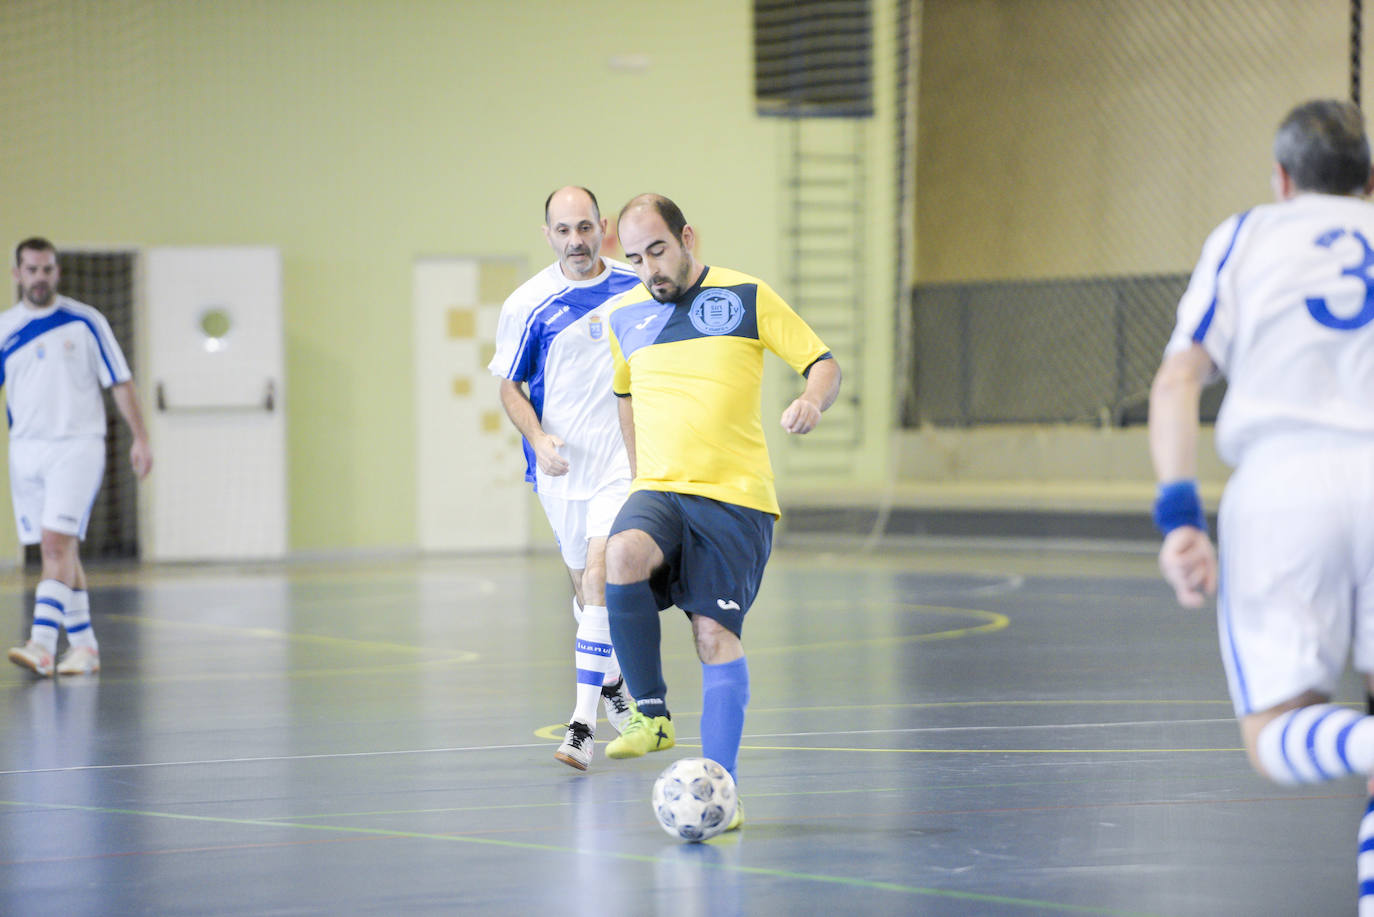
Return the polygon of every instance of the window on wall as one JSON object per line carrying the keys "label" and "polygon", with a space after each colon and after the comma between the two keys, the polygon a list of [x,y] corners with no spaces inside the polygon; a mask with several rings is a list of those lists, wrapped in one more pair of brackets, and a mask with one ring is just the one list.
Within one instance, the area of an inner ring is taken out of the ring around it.
{"label": "window on wall", "polygon": [[787,117],[867,117],[873,114],[872,85],[872,19],[871,0],[754,0],[755,92],[759,115]]}

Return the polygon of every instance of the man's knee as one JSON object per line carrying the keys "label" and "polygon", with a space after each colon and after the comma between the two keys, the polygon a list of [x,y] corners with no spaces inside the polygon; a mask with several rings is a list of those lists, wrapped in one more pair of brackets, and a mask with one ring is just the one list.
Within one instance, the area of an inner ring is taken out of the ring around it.
{"label": "man's knee", "polygon": [[587,604],[597,605],[604,604],[604,588],[606,581],[606,540],[599,539],[589,539],[585,567],[581,575],[581,588]]}
{"label": "man's knee", "polygon": [[742,643],[739,636],[714,619],[694,613],[691,618],[694,637],[699,660],[708,664],[719,664],[731,662],[743,655]]}
{"label": "man's knee", "polygon": [[43,569],[43,575],[47,578],[55,578],[70,585],[74,582],[78,568],[77,553],[78,540],[76,536],[51,531],[45,529],[42,533],[40,544],[40,553]]}
{"label": "man's knee", "polygon": [[44,561],[52,560],[75,563],[75,551],[77,540],[75,536],[44,530],[41,537],[40,552]]}
{"label": "man's knee", "polygon": [[661,562],[661,553],[652,538],[641,530],[633,529],[617,533],[608,540],[605,553],[605,581],[609,584],[624,585],[648,580],[655,566]]}
{"label": "man's knee", "polygon": [[1325,695],[1314,691],[1308,691],[1297,697],[1265,710],[1243,716],[1240,720],[1240,726],[1243,742],[1250,762],[1255,771],[1266,778],[1273,779],[1265,769],[1260,752],[1260,735],[1267,726],[1281,715],[1292,710],[1328,702],[1329,698]]}

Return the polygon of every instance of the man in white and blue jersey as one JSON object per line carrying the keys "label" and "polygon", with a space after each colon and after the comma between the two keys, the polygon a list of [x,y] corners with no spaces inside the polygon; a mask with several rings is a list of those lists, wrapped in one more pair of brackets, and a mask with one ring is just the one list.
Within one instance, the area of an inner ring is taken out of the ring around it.
{"label": "man in white and blue jersey", "polygon": [[[1209,236],[1178,311],[1178,322],[1151,390],[1150,445],[1160,487],[1154,517],[1164,537],[1159,559],[1162,573],[1184,606],[1199,607],[1206,594],[1217,590],[1220,643],[1231,695],[1249,757],[1259,773],[1283,785],[1305,784],[1374,771],[1374,718],[1330,702],[1348,656],[1368,680],[1374,669],[1374,205],[1362,198],[1371,192],[1371,154],[1362,114],[1350,103],[1319,99],[1294,108],[1277,129],[1273,186],[1277,201],[1228,218]],[[1195,481],[1199,394],[1210,377],[1224,374],[1229,384],[1214,431],[1219,454],[1234,467],[1219,510],[1220,564],[1209,539]],[[1360,827],[1360,915],[1374,915],[1374,810],[1372,804]]]}
{"label": "man in white and blue jersey", "polygon": [[632,269],[599,255],[607,226],[592,192],[582,187],[564,187],[546,199],[543,233],[559,259],[513,291],[502,307],[490,371],[499,377],[502,406],[525,440],[526,480],[533,484],[556,537],[574,588],[576,704],[555,759],[584,771],[592,759],[598,703],[604,701],[608,719],[618,733],[634,709],[612,648],[605,598],[605,544],[611,526],[629,490],[630,468],[619,426],[617,400],[611,390],[612,367],[605,304],[639,282]]}
{"label": "man in white and blue jersey", "polygon": [[[9,459],[12,499],[20,541],[25,545],[40,544],[42,565],[29,641],[8,651],[9,660],[41,676],[90,674],[100,669],[98,645],[91,627],[86,578],[78,553],[104,473],[106,422],[102,389],[109,388],[117,408],[132,432],[131,465],[140,479],[151,469],[152,457],[130,370],[105,318],[92,307],[57,294],[59,271],[56,252],[51,242],[35,236],[17,245],[13,275],[20,289],[20,302],[0,315],[0,383],[4,386],[10,435]],[[60,631],[68,632],[69,650],[54,662]]]}

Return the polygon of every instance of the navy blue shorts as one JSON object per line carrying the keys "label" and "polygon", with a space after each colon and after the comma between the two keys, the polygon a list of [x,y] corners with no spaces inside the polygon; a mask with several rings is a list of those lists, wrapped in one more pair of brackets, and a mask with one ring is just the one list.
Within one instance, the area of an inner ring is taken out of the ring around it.
{"label": "navy blue shorts", "polygon": [[712,618],[737,635],[741,633],[743,619],[757,594],[771,549],[775,518],[769,513],[700,496],[648,490],[633,491],[619,512],[610,534],[638,528],[651,536],[665,556],[665,564],[654,571],[649,581],[660,609],[676,605],[685,612]]}

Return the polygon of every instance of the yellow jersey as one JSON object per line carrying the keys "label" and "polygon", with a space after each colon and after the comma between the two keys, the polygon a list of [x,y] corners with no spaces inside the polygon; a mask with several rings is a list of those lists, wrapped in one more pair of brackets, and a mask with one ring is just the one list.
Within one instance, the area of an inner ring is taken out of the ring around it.
{"label": "yellow jersey", "polygon": [[730,269],[706,267],[699,281],[674,302],[658,303],[641,283],[610,304],[608,318],[616,395],[633,397],[636,467],[633,490],[659,490],[700,496],[780,515],[761,417],[763,353],[766,347],[804,375],[817,360],[831,357],[826,345],[780,296],[759,279]]}

